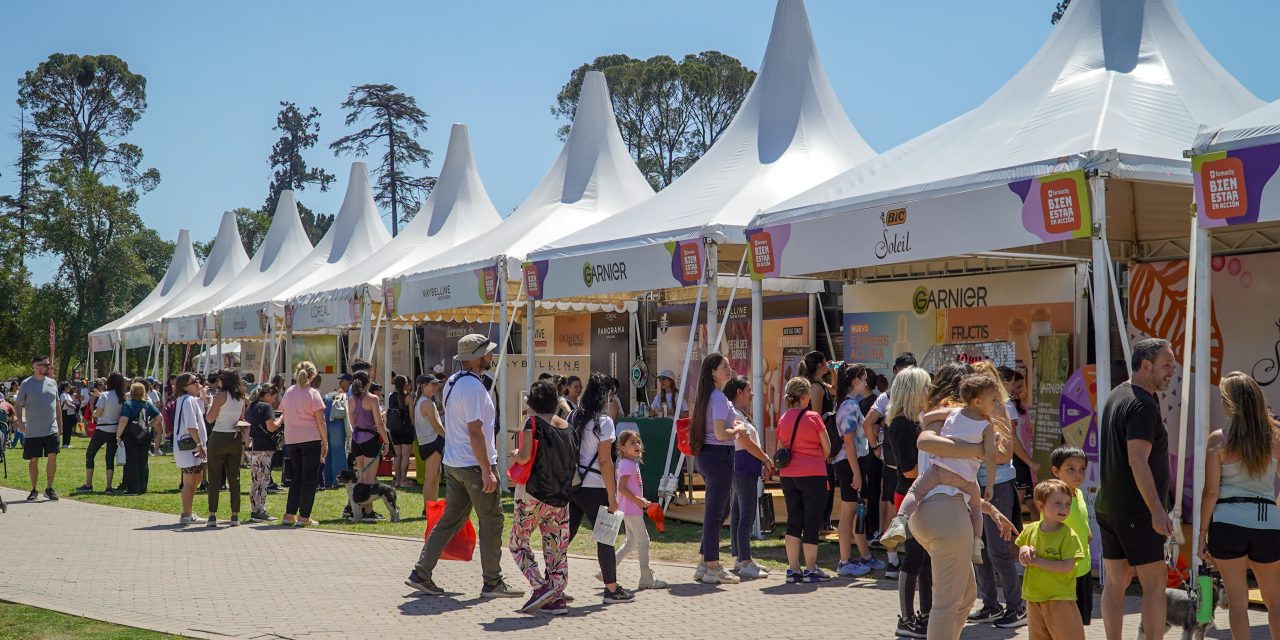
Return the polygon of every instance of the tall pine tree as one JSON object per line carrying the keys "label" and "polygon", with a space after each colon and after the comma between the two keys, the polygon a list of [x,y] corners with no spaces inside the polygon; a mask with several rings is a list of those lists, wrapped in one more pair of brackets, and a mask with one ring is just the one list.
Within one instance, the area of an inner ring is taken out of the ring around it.
{"label": "tall pine tree", "polygon": [[[318,140],[320,112],[314,107],[305,113],[292,102],[280,101],[281,107],[274,130],[282,133],[274,145],[268,160],[273,172],[268,194],[264,207],[267,216],[273,216],[281,191],[288,189],[301,192],[310,184],[317,184],[321,191],[327,191],[335,176],[318,167],[310,168],[302,156],[303,151],[314,146]],[[333,222],[333,215],[319,214],[314,213],[299,201],[298,208],[302,222],[312,243],[318,242]]]}

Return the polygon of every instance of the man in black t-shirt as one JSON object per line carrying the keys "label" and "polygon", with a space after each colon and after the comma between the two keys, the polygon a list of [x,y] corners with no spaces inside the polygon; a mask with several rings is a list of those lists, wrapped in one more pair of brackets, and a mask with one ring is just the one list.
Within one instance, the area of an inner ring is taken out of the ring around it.
{"label": "man in black t-shirt", "polygon": [[1162,629],[1166,615],[1164,545],[1176,526],[1168,514],[1170,481],[1168,438],[1156,394],[1166,389],[1174,373],[1176,359],[1167,340],[1147,339],[1134,344],[1131,358],[1132,378],[1111,391],[1101,418],[1100,490],[1094,507],[1101,537],[1105,579],[1102,600],[1102,613],[1107,640],[1121,640],[1124,614],[1124,593],[1136,573],[1142,588],[1142,623],[1146,629]]}

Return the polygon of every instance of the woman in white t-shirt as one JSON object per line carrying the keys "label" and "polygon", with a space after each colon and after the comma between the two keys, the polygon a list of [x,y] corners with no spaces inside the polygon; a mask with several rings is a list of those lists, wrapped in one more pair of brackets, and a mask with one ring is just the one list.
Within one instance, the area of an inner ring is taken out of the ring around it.
{"label": "woman in white t-shirt", "polygon": [[212,424],[212,431],[209,435],[208,475],[207,492],[209,511],[207,526],[216,527],[221,488],[225,481],[229,492],[231,515],[229,526],[239,525],[240,497],[240,465],[248,437],[248,430],[239,426],[243,419],[246,406],[245,385],[237,370],[227,368],[217,374],[221,382],[221,390],[216,393],[205,417],[206,421]]}
{"label": "woman in white t-shirt", "polygon": [[424,478],[422,484],[422,492],[424,503],[439,500],[439,486],[441,474],[441,461],[445,440],[445,429],[436,404],[435,399],[444,381],[431,373],[419,375],[416,380],[416,398],[412,413],[414,429],[418,445],[418,456],[424,466]]}
{"label": "woman in white t-shirt", "polygon": [[[618,511],[613,445],[615,438],[615,426],[612,420],[603,413],[608,395],[604,375],[598,372],[591,375],[580,399],[577,410],[570,416],[570,425],[578,431],[579,450],[578,477],[582,480],[571,493],[569,521],[570,541],[575,537],[584,517],[594,530],[599,509],[603,505],[613,514]],[[599,578],[605,585],[604,604],[630,602],[635,596],[617,583],[615,549],[613,545],[597,543],[597,556],[600,567]]]}
{"label": "woman in white t-shirt", "polygon": [[193,524],[205,521],[191,512],[195,493],[205,470],[207,455],[207,431],[204,419],[204,406],[202,400],[204,391],[195,374],[187,372],[178,376],[177,383],[178,398],[175,410],[174,443],[173,451],[175,464],[181,471],[182,483],[180,524]]}
{"label": "woman in white t-shirt", "polygon": [[[93,490],[93,479],[96,454],[105,445],[106,451],[106,494],[115,494],[113,480],[118,444],[117,433],[121,410],[125,397],[125,383],[123,375],[113,372],[107,379],[107,391],[98,396],[95,404],[94,415],[97,422],[97,426],[89,443],[85,461],[86,473],[84,485],[76,489],[77,492],[89,492]],[[63,394],[68,397],[63,401],[71,400],[69,394]]]}

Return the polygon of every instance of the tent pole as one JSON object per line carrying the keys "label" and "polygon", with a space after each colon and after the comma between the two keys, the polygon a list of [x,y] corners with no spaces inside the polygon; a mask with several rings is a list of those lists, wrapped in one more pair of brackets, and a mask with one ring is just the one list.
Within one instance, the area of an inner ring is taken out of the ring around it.
{"label": "tent pole", "polygon": [[630,334],[628,338],[628,346],[629,360],[627,368],[627,376],[628,380],[625,384],[629,385],[629,396],[631,400],[630,407],[624,407],[624,411],[627,416],[633,414],[638,399],[635,386],[630,374],[640,356],[638,352],[639,347],[633,337],[638,335],[638,317],[637,317],[640,301],[638,297],[635,302],[636,308],[628,314],[629,318],[629,328]]}
{"label": "tent pole", "polygon": [[[1194,424],[1189,418],[1193,402],[1193,372],[1198,373],[1195,368],[1194,358],[1198,349],[1196,342],[1196,331],[1201,323],[1197,321],[1198,305],[1202,292],[1199,287],[1200,253],[1198,242],[1200,237],[1198,220],[1193,217],[1191,224],[1186,300],[1187,310],[1184,331],[1184,349],[1182,355],[1181,405],[1180,409],[1177,454],[1174,461],[1174,487],[1175,497],[1170,515],[1175,527],[1180,530],[1183,510],[1184,483],[1187,452],[1188,430]],[[1200,484],[1193,485],[1194,496],[1199,496]],[[1179,530],[1174,536],[1175,542],[1182,542]],[[1198,514],[1193,509],[1192,518],[1197,519]],[[1193,498],[1198,505],[1199,498]]]}
{"label": "tent pole", "polygon": [[1083,367],[1088,358],[1088,331],[1089,305],[1085,294],[1089,288],[1089,271],[1082,263],[1077,263],[1073,268],[1075,272],[1076,287],[1073,313],[1074,317],[1075,337],[1072,365],[1073,370]]}
{"label": "tent pole", "polygon": [[[718,313],[718,244],[710,240],[705,240],[706,257],[705,278],[708,287],[707,298],[706,334],[705,339],[707,346],[706,352],[710,353],[719,349],[719,345],[716,339],[717,335]],[[696,325],[697,317],[695,314],[693,334],[696,334]]]}
{"label": "tent pole", "polygon": [[818,306],[818,314],[822,324],[828,347],[827,352],[828,358],[833,361],[837,359],[834,349],[834,344],[821,298],[821,294],[813,294]]}
{"label": "tent pole", "polygon": [[746,267],[746,260],[749,254],[746,250],[743,255],[735,275],[726,306],[726,311],[724,320],[720,325],[718,332],[715,336],[715,340],[712,348],[708,351],[719,351],[723,341],[723,337],[726,330],[729,319],[731,317],[733,304],[738,290],[743,273]]}
{"label": "tent pole", "polygon": [[[1211,341],[1212,283],[1210,270],[1211,250],[1211,241],[1208,229],[1194,225],[1196,253],[1198,257],[1193,277],[1196,281],[1195,315],[1202,320],[1195,325],[1194,368],[1195,382],[1193,396],[1195,411],[1194,420],[1190,424],[1194,430],[1193,477],[1192,540],[1190,549],[1192,576],[1196,575],[1199,532],[1205,523],[1200,522],[1200,506],[1205,478],[1204,460],[1206,455],[1206,443],[1209,430],[1212,376],[1210,357]],[[1184,477],[1180,474],[1176,479],[1180,486]],[[1182,401],[1188,401],[1185,395]]]}
{"label": "tent pole", "polygon": [[[510,336],[510,328],[508,324],[509,311],[506,298],[506,287],[498,286],[495,297],[498,301],[500,309],[500,337],[498,367],[493,378],[495,399],[500,398],[503,391],[506,377],[506,358]],[[498,432],[496,439],[496,446],[498,458],[498,470],[496,474],[498,478],[500,491],[505,493],[508,488],[508,480],[507,475],[504,471],[508,468],[509,435],[506,425],[501,422],[510,421],[511,416],[504,416],[502,421],[496,425]],[[502,274],[504,279],[507,272],[505,259],[501,259],[498,264],[497,273]]]}
{"label": "tent pole", "polygon": [[[763,281],[752,277],[751,284],[751,371],[752,387],[754,394],[752,400],[752,418],[762,435],[767,427],[763,422],[765,418],[764,405],[765,399],[764,395],[763,318]],[[765,440],[761,438],[761,445]]]}
{"label": "tent pole", "polygon": [[[682,452],[674,470],[667,474],[667,470],[671,468],[671,458],[676,449],[676,430],[673,423],[666,452],[663,479],[659,486],[659,492],[664,512],[674,496],[685,457]],[[675,420],[679,420],[679,408],[684,398],[688,383],[688,370],[693,351],[705,283],[699,287],[692,316],[690,331],[682,367],[679,374],[681,378],[677,396],[674,402],[676,408],[673,414]]]}
{"label": "tent pole", "polygon": [[808,294],[808,335],[811,341],[808,346],[812,350],[816,350],[817,320],[817,307],[816,294]]}
{"label": "tent pole", "polygon": [[1112,388],[1111,373],[1110,320],[1106,250],[1107,235],[1106,231],[1107,221],[1105,194],[1106,190],[1105,179],[1096,173],[1088,177],[1094,222],[1094,233],[1092,239],[1092,294],[1091,299],[1095,332],[1095,370],[1097,388],[1095,414],[1100,418]]}
{"label": "tent pole", "polygon": [[361,320],[359,338],[359,357],[367,360],[371,358],[370,332],[372,319],[371,316],[371,305],[368,298],[367,291],[362,290],[360,294],[362,301]]}
{"label": "tent pole", "polygon": [[170,350],[169,344],[167,341],[163,343],[162,354],[162,361],[160,367],[160,377],[162,393],[162,402],[167,402],[168,398],[167,394],[168,390],[167,384]]}
{"label": "tent pole", "polygon": [[1112,302],[1115,318],[1119,331],[1119,335],[1126,369],[1130,377],[1132,376],[1131,359],[1131,351],[1127,331],[1127,324],[1124,312],[1124,308],[1121,303],[1119,287],[1114,267],[1115,263],[1108,245],[1104,243],[1103,247],[1106,252],[1107,263],[1109,267],[1107,271],[1111,290]]}
{"label": "tent pole", "polygon": [[391,318],[384,304],[381,312],[385,325],[383,339],[384,352],[382,357],[383,361],[381,369],[383,384],[386,389],[384,396],[384,409],[388,408],[390,396],[393,390],[392,379],[392,364],[391,359],[392,339]]}
{"label": "tent pole", "polygon": [[525,378],[525,390],[530,390],[535,380],[535,335],[534,322],[536,311],[536,301],[532,299],[526,299],[524,336],[526,361]]}
{"label": "tent pole", "polygon": [[214,332],[215,347],[218,369],[222,369],[226,366],[223,354],[223,344],[220,333],[216,328]]}

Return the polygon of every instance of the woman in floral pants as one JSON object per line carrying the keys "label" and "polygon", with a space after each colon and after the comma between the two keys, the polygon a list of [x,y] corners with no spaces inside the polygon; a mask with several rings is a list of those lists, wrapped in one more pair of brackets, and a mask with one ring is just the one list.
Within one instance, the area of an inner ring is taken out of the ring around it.
{"label": "woman in floral pants", "polygon": [[[555,415],[558,399],[554,386],[544,381],[533,384],[527,400],[530,416],[521,435],[520,448],[512,452],[513,461],[520,464],[532,464],[528,479],[516,487],[513,524],[509,540],[509,548],[515,561],[534,590],[520,612],[531,613],[542,610],[555,615],[567,613],[567,605],[564,596],[567,579],[569,534],[568,527],[568,502],[578,454],[578,445],[575,432],[565,420]],[[530,545],[531,534],[536,527],[542,537],[544,567],[541,571]]]}
{"label": "woman in floral pants", "polygon": [[251,403],[245,414],[246,419],[250,424],[249,430],[251,449],[247,453],[251,463],[251,484],[250,489],[251,521],[269,522],[275,520],[266,511],[267,489],[270,483],[272,457],[279,444],[281,422],[275,415],[272,405],[280,391],[272,385],[261,385],[255,392],[256,399],[251,398]]}

